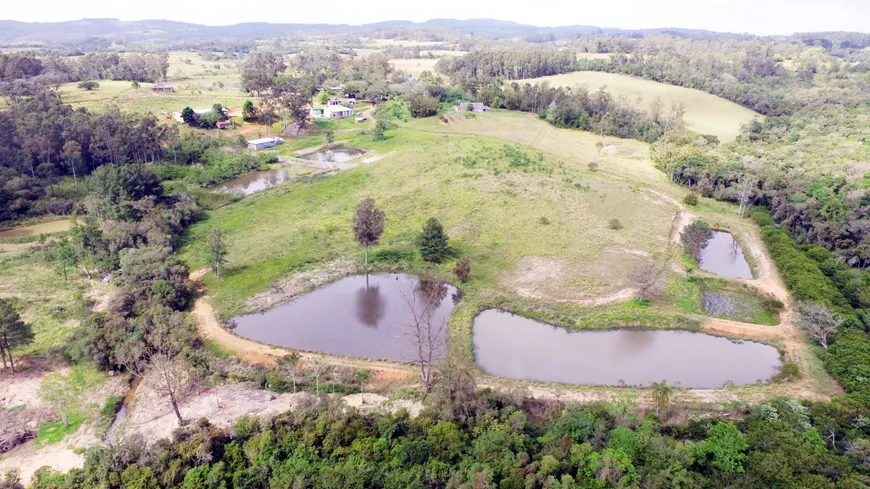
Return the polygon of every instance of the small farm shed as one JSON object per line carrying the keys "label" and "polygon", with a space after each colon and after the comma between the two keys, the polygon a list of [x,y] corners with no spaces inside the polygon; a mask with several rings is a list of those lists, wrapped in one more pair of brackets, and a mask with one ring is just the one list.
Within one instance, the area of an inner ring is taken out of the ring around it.
{"label": "small farm shed", "polygon": [[283,139],[276,137],[266,137],[247,141],[247,145],[249,149],[254,150],[259,150],[271,148],[283,143]]}
{"label": "small farm shed", "polygon": [[175,88],[162,82],[158,82],[157,84],[149,89],[150,94],[160,94],[173,93]]}
{"label": "small farm shed", "polygon": [[220,121],[216,122],[216,127],[219,129],[226,129],[231,128],[235,125],[234,124],[231,120],[227,120],[223,121]]}
{"label": "small farm shed", "polygon": [[353,115],[353,111],[346,107],[339,105],[335,106],[331,106],[326,108],[324,112],[324,117],[334,119],[349,117]]}
{"label": "small farm shed", "polygon": [[330,98],[329,100],[328,98],[327,105],[330,106],[337,106],[341,104],[341,99],[335,98]]}

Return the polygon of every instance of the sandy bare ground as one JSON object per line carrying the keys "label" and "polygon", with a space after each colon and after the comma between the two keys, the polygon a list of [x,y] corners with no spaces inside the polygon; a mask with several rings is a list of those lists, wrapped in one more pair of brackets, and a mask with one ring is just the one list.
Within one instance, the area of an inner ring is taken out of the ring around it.
{"label": "sandy bare ground", "polygon": [[12,469],[18,469],[21,480],[25,483],[29,482],[35,471],[41,467],[47,466],[62,472],[66,472],[73,468],[81,467],[84,463],[84,457],[74,452],[72,448],[85,448],[102,443],[95,434],[91,426],[83,426],[78,432],[64,438],[61,442],[41,448],[31,442],[5,454],[0,461],[0,473],[6,472]]}

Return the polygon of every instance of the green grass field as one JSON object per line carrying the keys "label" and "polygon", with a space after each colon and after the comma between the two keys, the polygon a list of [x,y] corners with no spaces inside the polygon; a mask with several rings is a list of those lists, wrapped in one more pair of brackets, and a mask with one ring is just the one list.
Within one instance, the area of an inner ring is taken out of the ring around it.
{"label": "green grass field", "polygon": [[723,142],[733,141],[739,134],[741,125],[761,116],[750,110],[737,104],[702,91],[664,84],[630,76],[600,72],[588,72],[584,71],[526,80],[531,83],[546,81],[555,86],[564,86],[587,85],[590,91],[594,91],[603,86],[616,97],[625,97],[630,104],[636,104],[645,109],[657,97],[661,99],[667,111],[673,103],[684,102],[686,110],[684,119],[690,129],[703,134],[717,135]]}
{"label": "green grass field", "polygon": [[[665,247],[674,208],[650,199],[637,185],[602,172],[590,172],[586,165],[595,158],[594,140],[575,130],[576,144],[584,149],[561,157],[486,135],[444,134],[430,131],[426,124],[436,124],[434,119],[388,131],[389,140],[376,144],[361,136],[348,138],[344,143],[390,155],[380,161],[311,183],[298,183],[280,187],[213,212],[189,231],[182,255],[194,269],[205,264],[204,236],[212,229],[220,229],[228,237],[230,266],[221,283],[209,283],[209,293],[220,313],[226,316],[240,312],[244,300],[293,271],[317,267],[340,258],[362,259],[361,250],[351,238],[350,222],[356,202],[368,196],[373,196],[388,218],[380,249],[414,251],[413,240],[424,220],[433,215],[441,220],[459,253],[471,256],[477,288],[488,296],[518,296],[521,289],[538,288],[540,293],[557,300],[589,299],[627,286],[632,268]],[[624,224],[624,230],[610,230],[607,223],[616,217]],[[516,118],[532,130],[540,128],[536,119]],[[452,260],[439,269],[446,276],[452,268]],[[500,120],[510,125],[514,113]],[[626,162],[637,166],[649,163]],[[489,122],[481,120],[481,129]]]}

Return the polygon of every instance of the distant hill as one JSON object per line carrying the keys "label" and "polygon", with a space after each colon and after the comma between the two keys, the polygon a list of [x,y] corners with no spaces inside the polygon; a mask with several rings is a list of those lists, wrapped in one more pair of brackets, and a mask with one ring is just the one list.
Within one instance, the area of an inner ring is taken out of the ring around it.
{"label": "distant hill", "polygon": [[397,20],[352,26],[344,24],[294,24],[246,23],[224,26],[211,26],[163,20],[122,21],[115,19],[83,19],[75,21],[48,23],[30,23],[0,20],[0,44],[43,44],[56,45],[96,38],[119,42],[139,42],[144,41],[161,42],[198,41],[221,39],[233,40],[242,39],[260,39],[299,35],[329,35],[347,33],[363,35],[383,30],[417,28],[449,31],[493,38],[518,37],[553,34],[559,36],[598,33],[648,34],[653,33],[666,33],[694,37],[704,37],[722,35],[710,31],[668,28],[656,29],[626,30],[585,25],[552,27],[543,27],[491,19],[434,19],[419,23]]}

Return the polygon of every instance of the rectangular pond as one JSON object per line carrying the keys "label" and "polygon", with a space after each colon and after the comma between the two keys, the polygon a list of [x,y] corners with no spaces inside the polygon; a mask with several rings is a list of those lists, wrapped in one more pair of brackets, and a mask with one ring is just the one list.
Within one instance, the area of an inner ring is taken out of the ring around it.
{"label": "rectangular pond", "polygon": [[[412,325],[415,315],[411,313],[406,297],[410,299],[417,317],[424,317],[425,313],[431,314],[432,324],[445,324],[454,307],[456,289],[448,284],[425,281],[406,274],[378,274],[347,277],[264,312],[239,316],[233,319],[237,325],[234,331],[238,335],[277,346],[335,354],[398,361],[417,361],[416,343],[412,338]],[[438,346],[437,358],[446,354],[446,328],[433,336],[432,343]]]}
{"label": "rectangular pond", "polygon": [[238,177],[215,185],[208,188],[211,191],[221,193],[249,195],[290,181],[292,177],[291,172],[283,169],[276,169],[274,170],[258,171],[249,173]]}
{"label": "rectangular pond", "polygon": [[722,231],[714,231],[713,236],[702,251],[700,256],[699,267],[703,270],[723,276],[736,278],[753,279],[751,270],[740,245],[730,233]]}
{"label": "rectangular pond", "polygon": [[778,373],[781,364],[779,352],[774,347],[754,342],[735,342],[725,338],[695,332],[672,330],[627,330],[571,331],[498,310],[485,310],[474,319],[473,339],[476,362],[489,374],[523,380],[584,385],[630,385],[643,386],[664,380],[688,388],[719,388],[729,381],[738,385],[751,384],[768,379]]}

